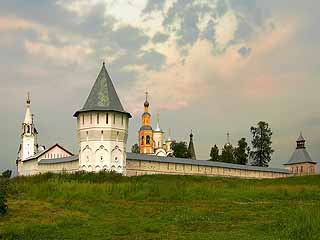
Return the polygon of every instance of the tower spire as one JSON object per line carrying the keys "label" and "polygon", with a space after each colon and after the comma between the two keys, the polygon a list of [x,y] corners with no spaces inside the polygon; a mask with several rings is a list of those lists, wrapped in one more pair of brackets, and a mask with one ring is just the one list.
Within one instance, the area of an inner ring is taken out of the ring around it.
{"label": "tower spire", "polygon": [[191,130],[189,143],[188,150],[189,156],[191,159],[196,160],[196,156],[194,146],[193,140],[193,136],[192,129]]}
{"label": "tower spire", "polygon": [[26,110],[24,122],[26,124],[32,124],[32,114],[30,108],[31,102],[30,98],[30,94],[28,91],[26,101]]}
{"label": "tower spire", "polygon": [[227,132],[227,145],[231,145],[230,140],[230,134],[231,133]]}
{"label": "tower spire", "polygon": [[155,131],[162,131],[160,127],[160,115],[158,112],[156,115],[157,123]]}
{"label": "tower spire", "polygon": [[30,106],[30,101],[31,103],[30,98],[30,92],[27,92],[27,97],[26,101],[27,105],[29,104]]}

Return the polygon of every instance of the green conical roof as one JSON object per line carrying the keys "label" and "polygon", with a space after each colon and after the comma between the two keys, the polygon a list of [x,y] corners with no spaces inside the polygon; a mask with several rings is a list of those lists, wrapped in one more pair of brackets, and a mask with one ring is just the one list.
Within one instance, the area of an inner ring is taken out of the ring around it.
{"label": "green conical roof", "polygon": [[105,67],[104,62],[101,70],[87,99],[85,104],[82,109],[76,112],[73,116],[77,116],[80,112],[97,111],[113,111],[125,113],[131,117],[130,113],[126,112],[123,107],[118,96],[111,79]]}

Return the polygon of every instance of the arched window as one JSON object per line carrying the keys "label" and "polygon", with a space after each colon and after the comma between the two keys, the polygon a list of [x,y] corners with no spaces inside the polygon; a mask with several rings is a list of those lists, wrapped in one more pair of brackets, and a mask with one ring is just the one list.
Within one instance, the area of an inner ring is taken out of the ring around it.
{"label": "arched window", "polygon": [[146,137],[146,144],[150,144],[150,136],[148,134]]}
{"label": "arched window", "polygon": [[144,145],[144,136],[142,136],[141,139],[141,145]]}
{"label": "arched window", "polygon": [[301,166],[300,171],[302,174],[303,170],[303,166]]}
{"label": "arched window", "polygon": [[28,124],[27,129],[27,133],[30,133],[30,126]]}

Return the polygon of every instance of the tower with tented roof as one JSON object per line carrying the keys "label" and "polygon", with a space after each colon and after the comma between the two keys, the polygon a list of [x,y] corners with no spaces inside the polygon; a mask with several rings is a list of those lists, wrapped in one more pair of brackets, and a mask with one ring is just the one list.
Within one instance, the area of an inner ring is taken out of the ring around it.
{"label": "tower with tented roof", "polygon": [[85,171],[113,171],[125,174],[126,162],[126,147],[128,132],[128,125],[131,114],[125,111],[121,103],[104,63],[87,99],[82,109],[76,112],[73,116],[77,118],[77,130],[79,146],[79,169]]}
{"label": "tower with tented roof", "polygon": [[296,142],[297,143],[296,148],[288,162],[284,164],[285,168],[292,172],[293,174],[298,175],[306,175],[315,174],[316,172],[316,168],[317,162],[313,160],[312,159],[309,154],[307,150],[305,145],[306,141],[303,136],[301,132]]}

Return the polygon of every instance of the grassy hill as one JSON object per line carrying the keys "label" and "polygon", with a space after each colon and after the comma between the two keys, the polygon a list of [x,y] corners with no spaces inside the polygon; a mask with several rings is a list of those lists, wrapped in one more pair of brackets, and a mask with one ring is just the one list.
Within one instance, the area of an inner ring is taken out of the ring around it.
{"label": "grassy hill", "polygon": [[47,174],[38,176],[17,178],[10,181],[8,193],[8,203],[9,209],[7,215],[0,217],[0,238],[5,239],[229,239],[320,239],[320,176],[297,177],[284,179],[268,180],[248,180],[233,178],[215,178],[188,176],[146,176],[129,178],[111,174],[92,174],[62,175]]}

